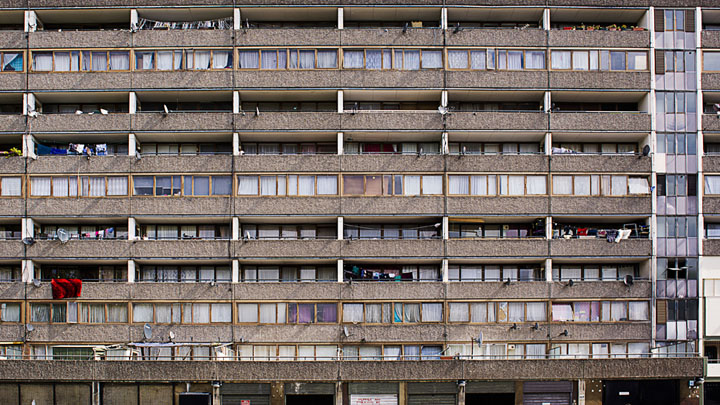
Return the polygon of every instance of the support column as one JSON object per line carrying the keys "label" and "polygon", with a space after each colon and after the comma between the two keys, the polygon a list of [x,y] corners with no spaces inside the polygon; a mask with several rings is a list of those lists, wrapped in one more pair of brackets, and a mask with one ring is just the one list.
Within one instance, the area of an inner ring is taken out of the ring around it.
{"label": "support column", "polygon": [[234,8],[233,11],[233,26],[234,30],[240,30],[241,28],[242,22],[240,10],[239,8]]}
{"label": "support column", "polygon": [[458,382],[457,403],[457,405],[465,405],[466,401],[466,383],[463,379],[463,381]]}
{"label": "support column", "polygon": [[239,92],[237,91],[233,91],[233,113],[235,114],[239,114],[240,112],[240,99]]}
{"label": "support column", "polygon": [[337,220],[337,240],[343,240],[344,238],[344,217],[338,217]]}
{"label": "support column", "polygon": [[131,9],[130,12],[130,28],[132,32],[136,32],[139,28],[139,17],[138,13],[136,9]]}
{"label": "support column", "polygon": [[24,134],[22,140],[23,142],[22,147],[22,151],[23,155],[32,159],[37,159],[37,155],[35,151],[35,143],[36,141],[33,135],[29,134]]}
{"label": "support column", "polygon": [[449,218],[447,217],[443,217],[442,220],[442,239],[444,240],[448,240],[449,238]]}
{"label": "support column", "polygon": [[548,132],[548,133],[545,134],[544,143],[544,151],[546,156],[552,155],[552,134]]}
{"label": "support column", "polygon": [[447,107],[448,105],[448,91],[446,90],[442,90],[441,95],[441,106],[443,107]]}
{"label": "support column", "polygon": [[585,400],[585,395],[586,387],[585,380],[578,380],[578,405],[585,405],[586,401]]}
{"label": "support column", "polygon": [[234,241],[240,240],[240,227],[239,218],[237,217],[233,217],[232,220],[232,231],[231,236],[232,240],[236,240]]}
{"label": "support column", "polygon": [[239,133],[233,133],[232,136],[232,154],[235,156],[240,156],[241,154],[241,146]]}
{"label": "support column", "polygon": [[22,274],[22,281],[26,283],[32,283],[35,275],[34,262],[31,260],[21,260]]}
{"label": "support column", "polygon": [[342,132],[338,132],[337,135],[337,154],[339,155],[343,155],[344,153],[344,133]]}
{"label": "support column", "polygon": [[136,231],[137,227],[136,219],[132,217],[128,217],[128,240],[135,240],[139,239],[139,238]]}
{"label": "support column", "polygon": [[441,154],[446,155],[450,154],[449,147],[449,137],[447,132],[443,132],[441,135]]}
{"label": "support column", "polygon": [[230,280],[234,283],[236,283],[240,282],[240,265],[238,260],[232,260],[232,280]]}
{"label": "support column", "polygon": [[550,113],[552,109],[551,92],[549,91],[545,91],[543,100],[544,106],[544,110],[546,113]]}
{"label": "support column", "polygon": [[134,92],[129,92],[129,114],[136,114],[137,112],[137,94]]}
{"label": "support column", "polygon": [[271,385],[271,394],[270,405],[284,405],[285,401],[284,384],[281,382],[272,382]]}
{"label": "support column", "polygon": [[30,238],[34,238],[34,222],[32,218],[23,218],[21,221],[21,239]]}
{"label": "support column", "polygon": [[442,262],[441,267],[442,281],[446,284],[449,280],[448,267],[448,259],[443,259]]}
{"label": "support column", "polygon": [[337,10],[337,29],[344,29],[344,8],[340,7]]}
{"label": "support column", "polygon": [[448,29],[448,25],[447,8],[442,8],[441,11],[441,29]]}
{"label": "support column", "polygon": [[550,258],[546,258],[545,261],[545,281],[547,282],[551,282],[553,281],[552,276],[552,259]]}
{"label": "support column", "polygon": [[337,282],[341,284],[344,280],[344,260],[340,258],[337,262]]}
{"label": "support column", "polygon": [[37,15],[34,10],[28,10],[24,12],[24,32],[34,32],[37,30],[39,22]]}
{"label": "support column", "polygon": [[342,382],[338,381],[335,384],[335,405],[343,405],[343,397]]}
{"label": "support column", "polygon": [[220,390],[221,385],[217,382],[213,382],[212,387],[212,405],[221,405],[221,401]]}
{"label": "support column", "polygon": [[100,399],[101,395],[101,390],[100,383],[96,381],[93,381],[91,385],[92,385],[92,395],[91,404],[94,405],[100,405],[101,403]]}
{"label": "support column", "polygon": [[343,90],[338,90],[337,93],[337,105],[338,113],[343,113],[344,109],[344,94]]}
{"label": "support column", "polygon": [[544,9],[543,11],[542,24],[543,30],[547,30],[546,31],[550,30],[550,10],[548,9]]}
{"label": "support column", "polygon": [[135,281],[136,266],[134,260],[128,260],[127,277],[128,283],[134,283]]}
{"label": "support column", "polygon": [[34,93],[23,93],[23,115],[27,115],[36,116],[36,103],[37,101]]}
{"label": "support column", "polygon": [[131,156],[136,156],[139,144],[136,136],[134,133],[130,133],[129,135],[128,133],[128,155]]}

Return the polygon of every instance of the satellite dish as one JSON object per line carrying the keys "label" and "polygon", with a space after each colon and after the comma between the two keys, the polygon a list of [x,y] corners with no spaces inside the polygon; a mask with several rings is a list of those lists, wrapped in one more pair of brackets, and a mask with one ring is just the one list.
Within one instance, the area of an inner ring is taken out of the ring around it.
{"label": "satellite dish", "polygon": [[478,333],[478,337],[476,339],[476,343],[479,345],[477,346],[482,346],[483,338],[483,333],[481,331]]}
{"label": "satellite dish", "polygon": [[61,243],[63,243],[63,244],[68,242],[70,238],[70,235],[68,231],[63,228],[58,228],[57,231],[57,236]]}
{"label": "satellite dish", "polygon": [[39,279],[35,278],[34,280],[33,278],[33,285],[36,287],[40,287],[41,285],[41,281]]}
{"label": "satellite dish", "polygon": [[34,244],[35,242],[34,238],[32,237],[25,237],[27,238],[23,238],[22,241],[23,244],[29,246]]}
{"label": "satellite dish", "polygon": [[713,108],[715,112],[720,113],[720,103],[715,103],[717,104],[713,104]]}
{"label": "satellite dish", "polygon": [[642,153],[643,156],[649,156],[650,152],[650,147],[649,145],[645,145],[643,148]]}
{"label": "satellite dish", "polygon": [[624,278],[624,283],[626,286],[630,286],[634,284],[634,280],[633,276],[628,274]]}
{"label": "satellite dish", "polygon": [[26,328],[28,332],[32,332],[34,330],[34,326],[32,324],[28,324],[27,323]]}
{"label": "satellite dish", "polygon": [[349,337],[350,335],[349,331],[347,327],[348,326],[344,326],[343,328],[343,332],[345,337]]}
{"label": "satellite dish", "polygon": [[172,341],[175,337],[175,335],[173,331],[170,331],[169,334],[169,339]]}
{"label": "satellite dish", "polygon": [[148,340],[152,338],[152,328],[150,324],[148,323],[146,323],[143,328],[143,333],[146,340]]}

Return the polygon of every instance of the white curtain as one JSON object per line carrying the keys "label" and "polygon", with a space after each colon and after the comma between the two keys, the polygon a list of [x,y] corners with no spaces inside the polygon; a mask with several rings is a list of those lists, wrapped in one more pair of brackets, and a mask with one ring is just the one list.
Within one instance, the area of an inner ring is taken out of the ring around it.
{"label": "white curtain", "polygon": [[470,51],[470,68],[474,70],[486,70],[486,61],[487,57],[486,55],[486,51]]}
{"label": "white curtain", "polygon": [[258,195],[258,176],[238,176],[238,195]]}
{"label": "white curtain", "polygon": [[343,51],[343,68],[350,69],[360,69],[364,68],[364,50],[352,50],[348,49]]}
{"label": "white curtain", "polygon": [[458,175],[451,175],[447,177],[449,182],[448,186],[449,190],[448,189],[449,194],[456,195],[469,195],[469,180],[468,176]]}
{"label": "white curtain", "polygon": [[4,177],[0,179],[0,195],[5,196],[17,196],[21,195],[21,189],[22,181],[20,177]]}
{"label": "white curtain", "polygon": [[525,185],[525,176],[519,175],[508,175],[508,195],[524,195]]}
{"label": "white curtain", "polygon": [[572,195],[572,184],[573,186],[572,176],[567,176],[553,175],[553,195]]}
{"label": "white curtain", "polygon": [[107,322],[127,323],[128,318],[127,313],[127,304],[107,304]]}
{"label": "white curtain", "polygon": [[551,65],[552,69],[562,70],[563,69],[571,69],[571,51],[551,51],[551,58],[552,60]]}
{"label": "white curtain", "polygon": [[529,69],[545,69],[545,51],[525,51],[526,61],[526,67]]}
{"label": "white curtain", "polygon": [[442,307],[442,303],[422,303],[422,322],[440,322],[443,320]]}
{"label": "white curtain", "polygon": [[525,305],[527,305],[527,321],[545,321],[547,317],[546,314],[546,305],[541,302],[529,302]]}
{"label": "white curtain", "polygon": [[299,175],[298,178],[298,195],[305,196],[310,196],[315,194],[315,176],[309,175],[311,176],[305,175]]}
{"label": "white curtain", "polygon": [[315,54],[314,50],[302,50],[302,48],[299,52],[299,69],[315,69]]}
{"label": "white curtain", "polygon": [[7,322],[19,322],[20,318],[20,305],[18,304],[5,303],[0,305],[3,308],[0,308],[0,312],[2,316],[0,319],[0,321]]}
{"label": "white curtain", "polygon": [[363,304],[349,304],[345,303],[347,304],[343,304],[343,322],[350,323],[358,323],[363,322]]}
{"label": "white curtain", "polygon": [[649,343],[641,342],[637,342],[633,343],[628,343],[628,349],[627,347],[628,354],[628,358],[633,358],[648,357],[650,352],[650,348]]}
{"label": "white curtain", "polygon": [[92,177],[82,176],[82,195],[85,196],[97,197],[105,195],[105,177]]}
{"label": "white curtain", "polygon": [[612,175],[612,182],[611,195],[616,196],[625,196],[628,192],[628,179],[626,176],[618,175]]}
{"label": "white curtain", "polygon": [[365,307],[366,313],[366,317],[365,322],[370,323],[382,323],[382,304],[366,304]]}
{"label": "white curtain", "polygon": [[[242,303],[237,305],[238,313],[238,322],[245,323],[253,323],[258,322],[258,304],[252,304],[248,303],[246,304]],[[275,304],[268,304],[271,305]]]}
{"label": "white curtain", "polygon": [[542,195],[546,194],[546,176],[532,176],[528,175],[526,179],[527,179],[527,195]]}
{"label": "white curtain", "polygon": [[318,50],[317,54],[318,62],[318,68],[337,68],[338,64],[337,57],[337,50],[332,50],[327,49],[323,50]]}
{"label": "white curtain", "polygon": [[51,196],[51,177],[31,177],[31,196]]}
{"label": "white curtain", "polygon": [[403,322],[410,323],[415,323],[420,321],[420,304],[409,304],[396,304],[396,313],[398,305],[403,307]]}
{"label": "white curtain", "polygon": [[449,322],[469,322],[469,303],[449,303]]}
{"label": "white curtain", "polygon": [[[272,303],[272,304],[259,304],[260,315],[259,322],[267,324],[273,324],[277,322],[276,304]],[[244,310],[243,319],[247,319],[248,316],[253,317],[256,310],[254,304],[239,304],[242,305],[247,305],[251,306]],[[242,321],[245,322],[253,322],[251,321]],[[238,306],[239,312],[240,310],[240,306]]]}
{"label": "white curtain", "polygon": [[105,323],[105,304],[96,304],[80,303],[81,322],[86,323]]}
{"label": "white curtain", "polygon": [[[278,50],[265,50],[261,52],[261,69],[278,69]],[[284,66],[279,66],[280,69],[284,68]]]}
{"label": "white curtain", "polygon": [[70,52],[58,52],[60,51],[54,53],[55,57],[55,66],[54,71],[60,71],[65,72],[70,71]]}
{"label": "white curtain", "polygon": [[[211,51],[199,51],[195,50],[194,53],[194,64],[192,67],[196,70],[208,70],[210,67],[211,55]],[[256,62],[257,60],[257,50],[256,53]],[[188,68],[190,68],[190,64],[188,64]]]}
{"label": "white curtain", "polygon": [[627,311],[627,303],[623,301],[617,302],[613,301],[611,304],[611,321],[624,321],[628,320]]}
{"label": "white curtain", "polygon": [[720,194],[720,176],[705,175],[705,194]]}
{"label": "white curtain", "polygon": [[595,343],[593,344],[592,345],[592,357],[595,358],[606,358],[608,357],[609,349],[609,345],[606,343]]}
{"label": "white curtain", "polygon": [[404,195],[420,195],[420,176],[416,175],[405,175],[404,178],[405,182],[405,186]]}
{"label": "white curtain", "polygon": [[260,176],[260,195],[266,196],[271,195],[276,195],[277,193],[276,189],[277,185],[276,180],[276,176]]}
{"label": "white curtain", "polygon": [[422,53],[422,65],[423,69],[431,69],[442,68],[442,51],[434,51],[424,50]]}
{"label": "white curtain", "polygon": [[365,69],[374,69],[378,70],[382,68],[382,53],[380,49],[368,49],[365,51],[366,57]]}
{"label": "white curtain", "polygon": [[[129,52],[126,51],[122,52],[117,52],[113,51],[115,52],[110,52],[110,70],[129,70],[130,66],[129,57]],[[75,62],[74,57],[73,59],[73,65]]]}
{"label": "white curtain", "polygon": [[316,348],[316,360],[332,360],[337,358],[338,347],[333,345],[317,345]]}
{"label": "white curtain", "polygon": [[508,51],[508,70],[522,70],[524,66],[523,65],[523,51]]}
{"label": "white curtain", "polygon": [[629,302],[629,320],[634,321],[642,321],[649,320],[649,312],[648,303],[644,301],[638,302]]}
{"label": "white curtain", "polygon": [[628,180],[629,194],[650,194],[648,180],[645,178],[630,177]]}
{"label": "white curtain", "polygon": [[471,303],[470,305],[471,317],[470,321],[474,323],[478,323],[491,322],[495,319],[491,320],[488,317],[488,303]]}
{"label": "white curtain", "polygon": [[157,69],[166,71],[173,70],[174,66],[173,60],[174,56],[174,51],[171,50],[167,51],[157,51]]}
{"label": "white curtain", "polygon": [[589,58],[588,51],[573,51],[572,56],[572,70],[589,70]]}
{"label": "white curtain", "polygon": [[127,195],[128,191],[127,177],[108,177],[108,186],[107,195],[111,196],[122,195]]}
{"label": "white curtain", "polygon": [[568,354],[574,358],[589,358],[590,349],[590,345],[586,343],[585,344],[575,343],[570,343],[567,350]]}
{"label": "white curtain", "polygon": [[213,50],[213,69],[224,69],[232,67],[230,62],[231,60],[230,55],[230,51]]}
{"label": "white curtain", "polygon": [[424,175],[422,178],[422,194],[425,195],[439,194],[443,194],[442,185],[442,176],[428,175]]}
{"label": "white curtain", "polygon": [[337,176],[317,176],[317,191],[318,195],[337,195]]}
{"label": "white curtain", "polygon": [[469,61],[468,60],[468,50],[448,50],[448,64],[450,69],[467,69]]}
{"label": "white curtain", "polygon": [[107,52],[92,52],[92,71],[105,71],[108,69]]}
{"label": "white curtain", "polygon": [[573,314],[572,305],[568,303],[569,304],[559,304],[557,303],[552,305],[552,321],[573,321]]}
{"label": "white curtain", "polygon": [[576,175],[574,178],[574,191],[573,195],[581,196],[585,196],[590,195],[591,189],[590,180],[590,176],[582,175]]}
{"label": "white curtain", "polygon": [[211,305],[212,319],[212,323],[228,323],[232,321],[232,308],[230,303],[214,303]]}
{"label": "white curtain", "polygon": [[471,175],[470,178],[470,195],[489,195],[488,184],[489,177],[493,182],[492,193],[489,194],[494,194],[494,182],[495,178],[494,176],[478,175]]}
{"label": "white curtain", "polygon": [[525,305],[521,302],[509,302],[508,305],[508,322],[523,322],[525,318],[524,309]]}
{"label": "white curtain", "polygon": [[52,182],[53,196],[58,197],[68,197],[68,177],[53,177]]}
{"label": "white curtain", "polygon": [[[420,50],[405,50],[403,51],[404,61],[403,70],[420,70]],[[397,57],[397,51],[396,53],[396,59]]]}
{"label": "white curtain", "polygon": [[210,323],[210,304],[204,303],[194,303],[192,305],[193,323],[198,324],[205,324]]}
{"label": "white curtain", "polygon": [[38,71],[52,71],[53,65],[53,56],[51,52],[37,52],[33,54],[33,70]]}

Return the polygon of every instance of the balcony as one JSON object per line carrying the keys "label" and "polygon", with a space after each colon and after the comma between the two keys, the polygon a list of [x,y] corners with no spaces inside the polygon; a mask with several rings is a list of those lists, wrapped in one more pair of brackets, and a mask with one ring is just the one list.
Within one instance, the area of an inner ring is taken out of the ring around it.
{"label": "balcony", "polygon": [[702,157],[703,168],[702,170],[707,173],[720,173],[720,155],[716,155],[706,155]]}
{"label": "balcony", "polygon": [[648,72],[616,72],[594,71],[589,72],[585,71],[550,71],[550,87],[554,89],[649,89],[650,85],[651,74]]}
{"label": "balcony", "polygon": [[[269,198],[247,197],[235,197],[235,215],[241,215],[256,216],[271,215],[326,216],[330,213],[340,213],[340,198],[331,196],[317,197],[283,197]],[[230,211],[225,211],[226,215],[230,215]],[[196,212],[203,212],[201,209]]]}
{"label": "balcony", "polygon": [[292,29],[294,28],[262,29],[251,28],[241,30],[236,33],[235,46],[276,46],[283,47],[300,45],[305,46],[330,46],[335,47],[341,44],[340,36],[344,37],[342,43],[347,43],[345,37],[350,36],[347,31],[342,31],[331,28],[304,28]]}
{"label": "balcony", "polygon": [[[19,259],[23,257],[23,250],[24,244],[19,240],[0,240],[0,258],[8,258]],[[0,296],[4,296],[0,294]]]}
{"label": "balcony", "polygon": [[624,214],[631,215],[645,215],[649,216],[651,213],[651,197],[649,195],[637,197],[583,197],[563,196],[553,197],[551,202],[552,206],[552,215],[620,215]]}
{"label": "balcony", "polygon": [[231,30],[211,30],[194,29],[190,30],[143,30],[133,33],[133,46],[154,48],[171,47],[175,48],[184,47],[231,47],[233,44]]}
{"label": "balcony", "polygon": [[651,170],[651,159],[648,157],[642,157],[634,155],[602,155],[580,154],[560,154],[552,156],[552,172],[577,172],[579,169],[585,172],[602,173],[616,173],[620,172],[635,173],[649,173]]}
{"label": "balcony", "polygon": [[547,88],[548,78],[548,72],[543,70],[535,71],[530,70],[524,71],[454,71],[450,70],[446,72],[447,83],[447,87],[451,88],[455,87],[460,88],[511,88],[532,89]]}
{"label": "balcony", "polygon": [[[230,173],[232,169],[232,157],[229,155],[204,155],[182,156],[144,155],[140,160],[134,157],[114,157],[122,162],[122,159],[129,159],[131,163],[130,170],[135,173]],[[102,157],[90,161],[100,160]],[[93,172],[95,169],[87,171]]]}
{"label": "balcony", "polygon": [[132,215],[190,215],[219,216],[231,216],[231,197],[171,197],[134,197],[132,200]]}
{"label": "balcony", "polygon": [[[444,72],[439,70],[422,70],[416,71],[394,70],[354,70],[332,71],[330,72],[339,72],[335,75],[326,74],[321,78],[323,87],[338,85],[344,88],[427,88],[442,88]],[[293,81],[290,81],[288,87],[292,87]],[[302,83],[296,87],[303,87]],[[449,83],[447,87],[453,87]]]}
{"label": "balcony", "polygon": [[720,239],[703,239],[703,255],[708,256],[720,256]]}
{"label": "balcony", "polygon": [[53,258],[70,259],[121,259],[126,260],[132,257],[132,241],[117,239],[119,240],[71,240],[63,243],[58,240],[37,240],[36,243],[27,248],[27,252],[28,258],[37,259]]}
{"label": "balcony", "polygon": [[550,115],[550,129],[557,131],[609,131],[632,132],[650,132],[651,116],[648,114],[637,112],[559,112]]}
{"label": "balcony", "polygon": [[121,173],[126,174],[130,169],[133,162],[137,158],[126,156],[94,156],[89,158],[85,156],[75,155],[55,156],[50,155],[46,156],[41,156],[34,160],[28,160],[28,173],[32,174],[59,173],[63,174],[74,173]]}
{"label": "balcony", "polygon": [[135,258],[165,258],[174,259],[181,258],[204,259],[213,259],[228,258],[232,255],[228,240],[194,240],[148,240],[132,241],[132,252]]}
{"label": "balcony", "polygon": [[439,213],[443,212],[443,197],[429,196],[389,197],[391,196],[373,197],[370,196],[366,197],[343,197],[341,206],[337,208],[341,215],[349,216],[356,215],[430,215],[435,216]]}
{"label": "balcony", "polygon": [[125,30],[95,30],[91,31],[77,30],[49,31],[39,31],[28,33],[29,48],[34,49],[91,48],[126,48],[132,46],[131,34],[129,29]]}
{"label": "balcony", "polygon": [[435,171],[443,166],[444,157],[440,155],[409,155],[387,154],[369,154],[365,155],[343,155],[340,159],[342,170],[346,172],[427,172]]}
{"label": "balcony", "polygon": [[650,281],[642,280],[635,280],[633,285],[627,286],[621,281],[580,281],[574,280],[573,286],[569,287],[564,283],[556,282],[551,284],[551,299],[587,299],[591,298],[595,299],[636,298],[650,298],[652,295],[652,285]]}
{"label": "balcony", "polygon": [[30,73],[28,76],[28,88],[30,91],[41,90],[63,90],[72,89],[76,90],[87,89],[100,89],[104,90],[117,89],[129,89],[133,87],[131,77],[132,73],[128,72],[91,72],[75,73],[70,72],[66,73]]}
{"label": "balcony", "polygon": [[[479,212],[487,215],[507,215],[511,213],[518,216],[546,216],[549,208],[548,203],[548,198],[544,196],[520,197],[503,196],[499,197],[447,197],[447,211],[449,215],[477,215]],[[435,212],[443,212],[442,209]]]}
{"label": "balcony", "polygon": [[370,258],[387,257],[392,259],[410,257],[439,257],[443,255],[443,241],[439,239],[430,239],[428,240],[347,240],[342,242],[340,246],[340,252],[343,257],[348,258]]}
{"label": "balcony", "polygon": [[652,242],[646,239],[634,239],[624,240],[619,243],[608,242],[604,239],[555,239],[551,241],[550,252],[552,256],[557,257],[569,256],[586,257],[604,256],[611,257],[650,257]]}
{"label": "balcony", "polygon": [[720,197],[708,196],[703,196],[703,213],[708,214],[720,214]]}
{"label": "balcony", "polygon": [[197,89],[220,88],[233,88],[232,73],[231,69],[222,71],[137,71],[133,72],[133,88],[140,89]]}
{"label": "balcony", "polygon": [[26,75],[21,72],[4,72],[0,74],[0,89],[7,91],[13,91],[24,90],[26,87],[25,79]]}
{"label": "balcony", "polygon": [[[345,72],[335,69],[328,69],[326,70],[279,70],[275,71],[267,70],[242,70],[234,72],[235,78],[235,82],[234,86],[242,88],[283,88],[287,89],[300,88],[338,87],[341,79]],[[234,85],[230,80],[226,86],[230,87]]]}
{"label": "balcony", "polygon": [[322,130],[337,131],[340,127],[341,119],[341,115],[336,112],[266,112],[262,111],[257,116],[254,111],[249,111],[244,114],[235,114],[235,130],[240,131],[262,131],[306,130]]}
{"label": "balcony", "polygon": [[250,240],[239,242],[233,242],[233,254],[241,258],[256,258],[279,257],[287,258],[291,257],[296,258],[336,258],[340,256],[341,246],[341,242],[336,240]]}
{"label": "balcony", "polygon": [[87,114],[78,115],[74,114],[41,114],[34,118],[29,118],[33,132],[70,132],[74,133],[81,132],[130,132],[131,128],[131,119],[132,115],[119,113],[110,115],[95,114],[91,115]]}
{"label": "balcony", "polygon": [[14,156],[6,157],[0,158],[0,173],[7,174],[23,174],[25,170],[24,168],[25,164],[23,157]]}
{"label": "balcony", "polygon": [[193,112],[172,112],[166,115],[159,113],[140,113],[132,115],[132,130],[139,131],[196,131],[201,129],[205,131],[211,130],[228,131],[232,130],[232,113]]}
{"label": "balcony", "polygon": [[[445,158],[448,172],[548,172],[548,161],[546,155],[540,154],[499,155],[450,155]],[[555,162],[553,159],[553,170],[555,170]]]}
{"label": "balcony", "polygon": [[0,114],[0,126],[3,132],[17,132],[21,133],[25,131],[26,123],[26,117],[18,114]]}
{"label": "balcony", "polygon": [[521,258],[530,257],[544,257],[548,255],[548,241],[544,238],[532,238],[530,239],[489,239],[467,240],[457,240],[451,239],[446,242],[447,248],[447,256],[454,258],[472,258],[505,257]]}
{"label": "balcony", "polygon": [[[27,198],[27,212],[29,217],[64,217],[69,215],[76,216],[104,216],[111,212],[112,215],[123,216],[130,215],[130,206],[128,198],[120,197],[115,198]],[[18,206],[18,210],[10,215],[19,215],[20,209]]]}
{"label": "balcony", "polygon": [[541,29],[531,28],[521,30],[515,29],[490,29],[462,27],[461,22],[461,30],[455,34],[452,27],[447,33],[447,46],[478,46],[501,47],[545,47],[547,43],[545,31]]}
{"label": "balcony", "polygon": [[702,114],[702,125],[703,131],[708,132],[720,132],[720,117],[716,114]]}
{"label": "balcony", "polygon": [[[25,33],[21,30],[4,30],[1,38],[0,36],[0,49],[26,49],[26,40]],[[12,0],[8,0],[9,3],[12,3]],[[17,7],[12,5],[9,7]]]}
{"label": "balcony", "polygon": [[548,131],[548,115],[540,112],[494,112],[480,111],[478,112],[452,112],[447,118],[447,126],[448,130],[525,130]]}
{"label": "balcony", "polygon": [[426,130],[443,130],[442,117],[437,111],[399,111],[377,112],[361,111],[363,112],[353,113],[347,112],[340,115],[340,120],[341,128],[345,130],[371,130],[375,129],[386,130],[401,130],[405,129]]}
{"label": "balcony", "polygon": [[703,90],[720,90],[720,73],[702,73],[701,79],[702,81],[702,86]]}
{"label": "balcony", "polygon": [[556,30],[554,29],[549,31],[549,46],[570,47],[589,47],[612,48],[650,48],[650,31],[618,31],[596,30],[592,31],[584,30]]}

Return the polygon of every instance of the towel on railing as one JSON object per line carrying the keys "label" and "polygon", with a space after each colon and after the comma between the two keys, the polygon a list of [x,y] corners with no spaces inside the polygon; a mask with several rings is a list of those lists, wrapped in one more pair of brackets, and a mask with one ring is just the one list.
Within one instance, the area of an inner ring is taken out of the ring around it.
{"label": "towel on railing", "polygon": [[52,279],[51,282],[53,299],[60,299],[67,298],[80,297],[82,288],[82,281],[79,279]]}

